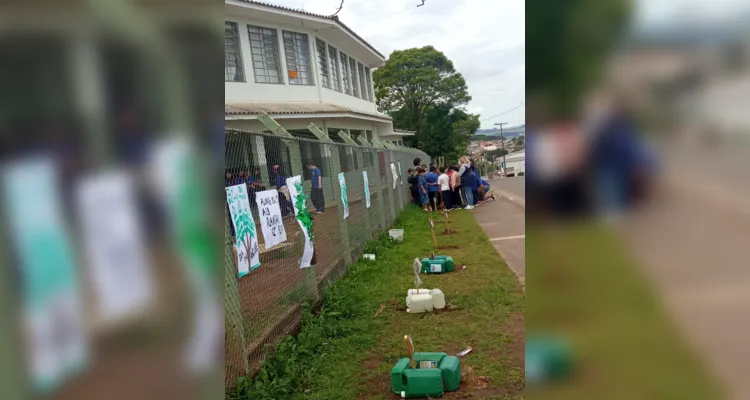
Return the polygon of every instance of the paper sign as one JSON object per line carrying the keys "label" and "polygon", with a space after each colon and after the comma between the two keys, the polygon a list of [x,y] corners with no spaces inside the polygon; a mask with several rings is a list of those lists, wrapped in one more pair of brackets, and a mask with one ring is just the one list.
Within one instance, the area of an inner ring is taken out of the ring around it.
{"label": "paper sign", "polygon": [[287,178],[286,182],[290,192],[291,200],[293,204],[296,218],[305,236],[305,243],[303,255],[300,261],[300,268],[305,268],[310,267],[314,253],[314,235],[312,217],[306,205],[307,197],[303,190],[301,176]]}
{"label": "paper sign", "polygon": [[396,167],[394,163],[390,163],[393,180],[393,189],[395,189],[397,185],[399,177],[397,171],[396,172]]}
{"label": "paper sign", "polygon": [[142,228],[137,216],[137,209],[134,197],[135,189],[131,176],[126,172],[117,171],[90,177],[80,182],[77,189],[77,200],[85,249],[97,299],[98,310],[105,323],[113,322],[146,307],[154,295],[154,287],[149,272],[142,234]]}
{"label": "paper sign", "polygon": [[403,187],[402,173],[402,170],[401,165],[399,160],[398,165],[398,174],[400,183]]}
{"label": "paper sign", "polygon": [[29,358],[26,364],[34,390],[43,393],[49,393],[61,385],[65,380],[85,367],[88,360],[88,347],[84,333],[84,322],[74,255],[62,213],[58,183],[57,169],[50,159],[41,158],[17,162],[2,168],[2,190],[11,237],[11,243],[15,251],[18,270],[21,276],[22,314]]}
{"label": "paper sign", "polygon": [[256,201],[259,212],[259,217],[266,248],[270,248],[287,240],[285,229],[282,218],[279,202],[279,195],[277,189],[273,189],[256,193]]}
{"label": "paper sign", "polygon": [[370,202],[370,196],[369,183],[367,171],[362,171],[363,175],[364,187],[366,206],[368,208],[370,208],[371,203]]}
{"label": "paper sign", "polygon": [[171,232],[177,244],[179,258],[189,280],[195,307],[191,336],[185,347],[186,364],[194,373],[203,374],[213,369],[216,364],[223,356],[224,330],[221,292],[217,291],[214,285],[217,251],[207,238],[213,237],[211,222],[206,216],[206,210],[212,208],[207,200],[206,195],[209,191],[204,188],[204,179],[200,179],[201,167],[197,161],[199,157],[191,143],[182,137],[168,139],[154,146],[151,155],[151,171],[168,217]]}
{"label": "paper sign", "polygon": [[349,209],[347,193],[347,189],[345,181],[345,176],[343,172],[338,174],[338,180],[340,185],[341,191],[341,199],[344,209],[344,214],[342,218],[347,219],[349,215]]}
{"label": "paper sign", "polygon": [[241,277],[260,266],[259,253],[256,226],[251,211],[246,184],[240,184],[226,188],[226,194],[231,217],[235,229],[236,237],[236,248],[238,256],[238,266],[239,276]]}

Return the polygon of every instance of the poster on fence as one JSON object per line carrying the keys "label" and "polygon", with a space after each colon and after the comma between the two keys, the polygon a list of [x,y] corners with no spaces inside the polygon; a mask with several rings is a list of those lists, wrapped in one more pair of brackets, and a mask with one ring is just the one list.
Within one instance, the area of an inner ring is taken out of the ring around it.
{"label": "poster on fence", "polygon": [[367,171],[362,171],[363,175],[364,187],[365,199],[367,208],[370,208],[370,196],[369,183]]}
{"label": "poster on fence", "polygon": [[256,226],[251,211],[247,189],[245,184],[226,187],[226,195],[232,221],[235,231],[237,257],[239,276],[241,277],[260,266],[259,253],[259,246],[257,238]]}
{"label": "poster on fence", "polygon": [[268,249],[287,240],[285,229],[282,218],[279,202],[279,192],[275,189],[255,193],[256,194],[256,201],[258,208],[260,221],[266,249]]}
{"label": "poster on fence", "polygon": [[402,174],[402,170],[400,160],[398,163],[398,173],[400,185],[404,186],[403,185]]}
{"label": "poster on fence", "polygon": [[314,237],[312,216],[307,206],[307,196],[304,192],[301,177],[299,175],[287,179],[286,182],[289,189],[291,198],[294,208],[295,216],[305,236],[305,242],[303,255],[300,261],[300,268],[307,268],[314,264]]}
{"label": "poster on fence", "polygon": [[10,243],[15,250],[19,292],[21,293],[22,320],[28,358],[25,364],[34,389],[41,394],[52,392],[74,375],[83,370],[88,362],[88,346],[84,332],[84,314],[74,252],[63,215],[57,168],[51,160],[42,158],[21,161],[2,167],[2,190],[10,234]]}
{"label": "poster on fence", "polygon": [[80,217],[84,248],[96,296],[99,315],[103,323],[113,323],[148,307],[155,295],[146,254],[141,222],[138,218],[133,177],[125,171],[116,171],[92,176],[84,179],[77,186],[77,204]]}
{"label": "poster on fence", "polygon": [[394,163],[390,163],[393,180],[393,189],[395,189],[397,185],[399,177],[397,172],[396,170],[396,166]]}
{"label": "poster on fence", "polygon": [[348,202],[347,189],[345,181],[345,176],[343,172],[338,174],[338,180],[340,185],[341,193],[341,199],[343,206],[344,214],[342,218],[347,219],[349,215],[349,207]]}
{"label": "poster on fence", "polygon": [[200,155],[192,144],[183,137],[168,139],[155,145],[152,149],[150,171],[160,195],[162,204],[167,212],[170,231],[176,240],[179,259],[188,277],[192,295],[194,299],[193,321],[189,339],[184,348],[185,363],[193,372],[204,373],[211,370],[223,354],[221,350],[224,338],[224,319],[222,309],[222,293],[215,288],[214,281],[215,261],[217,257],[216,246],[209,244],[213,229],[211,219],[206,217],[207,210],[211,208],[206,194],[211,192],[205,189],[205,176],[201,176]]}

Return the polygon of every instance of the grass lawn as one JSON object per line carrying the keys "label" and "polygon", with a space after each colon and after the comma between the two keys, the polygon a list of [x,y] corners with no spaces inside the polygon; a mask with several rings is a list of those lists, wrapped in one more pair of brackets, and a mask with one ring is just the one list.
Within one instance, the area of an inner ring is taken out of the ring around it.
{"label": "grass lawn", "polygon": [[[423,288],[441,288],[449,305],[443,313],[407,314],[405,310],[406,291],[413,286],[412,260],[427,256],[433,247],[425,211],[410,207],[403,211],[395,225],[405,229],[404,243],[394,244],[384,237],[367,245],[366,252],[377,252],[376,262],[360,261],[351,266],[347,276],[334,284],[325,294],[323,308],[316,316],[306,310],[301,333],[294,338],[287,338],[254,379],[244,379],[229,399],[311,399],[322,400],[353,399],[389,399],[398,397],[391,394],[389,372],[398,359],[405,356],[403,335],[412,335],[417,351],[442,351],[453,354],[469,346],[475,350],[462,359],[463,382],[460,390],[444,397],[450,399],[521,399],[524,385],[524,296],[515,277],[490,243],[471,215],[462,210],[451,214],[452,228],[457,232],[448,236],[438,235],[439,245],[455,245],[460,248],[436,252],[454,257],[458,269],[451,274],[422,276]],[[436,223],[436,230],[442,233],[442,224]]]}
{"label": "grass lawn", "polygon": [[578,357],[579,367],[571,380],[539,390],[528,390],[529,399],[581,400],[682,399],[722,399],[726,397],[698,359],[688,348],[677,329],[666,314],[652,288],[641,275],[639,268],[628,256],[616,234],[594,224],[584,223],[564,228],[527,227],[527,280],[530,294],[527,300],[527,330],[528,334],[554,332],[570,340]]}

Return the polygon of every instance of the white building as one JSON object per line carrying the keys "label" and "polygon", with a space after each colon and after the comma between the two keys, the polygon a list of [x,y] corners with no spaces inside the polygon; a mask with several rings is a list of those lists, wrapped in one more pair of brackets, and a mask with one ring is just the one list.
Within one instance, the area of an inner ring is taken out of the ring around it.
{"label": "white building", "polygon": [[251,0],[225,0],[225,118],[227,128],[262,130],[266,129],[258,119],[259,115],[266,113],[294,135],[309,136],[308,125],[313,122],[335,141],[340,141],[338,131],[345,131],[355,140],[362,135],[371,143],[373,138],[386,142],[403,145],[403,138],[414,132],[394,131],[390,116],[379,113],[376,108],[372,75],[373,70],[384,65],[385,57],[336,17],[326,16]]}

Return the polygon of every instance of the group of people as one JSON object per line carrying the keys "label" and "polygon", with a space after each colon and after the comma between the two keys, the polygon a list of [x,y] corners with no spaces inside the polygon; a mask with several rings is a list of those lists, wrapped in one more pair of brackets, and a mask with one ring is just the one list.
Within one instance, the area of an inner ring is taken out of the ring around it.
{"label": "group of people", "polygon": [[422,208],[426,211],[436,211],[440,209],[450,210],[464,208],[469,210],[486,201],[495,199],[494,193],[491,192],[489,183],[480,177],[475,165],[471,163],[469,158],[465,156],[459,160],[459,166],[454,165],[437,167],[433,164],[428,169],[427,165],[421,163],[420,157],[414,160],[414,168],[408,168],[408,181],[411,191],[412,203]]}

